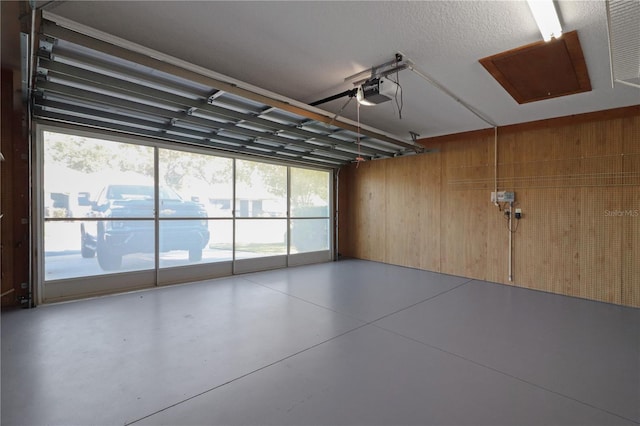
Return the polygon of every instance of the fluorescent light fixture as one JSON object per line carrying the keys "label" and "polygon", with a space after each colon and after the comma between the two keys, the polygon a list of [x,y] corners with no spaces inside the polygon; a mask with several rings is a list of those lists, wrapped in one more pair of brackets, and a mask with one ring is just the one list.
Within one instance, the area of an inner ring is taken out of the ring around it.
{"label": "fluorescent light fixture", "polygon": [[526,0],[542,35],[544,41],[549,41],[553,38],[559,38],[562,34],[562,30],[556,10],[554,5],[553,0]]}

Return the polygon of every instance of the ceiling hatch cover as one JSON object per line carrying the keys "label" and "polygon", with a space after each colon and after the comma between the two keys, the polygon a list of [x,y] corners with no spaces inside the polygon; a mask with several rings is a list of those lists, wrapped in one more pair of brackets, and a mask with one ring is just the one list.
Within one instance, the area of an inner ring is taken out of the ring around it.
{"label": "ceiling hatch cover", "polygon": [[519,104],[532,102],[584,92],[591,91],[591,85],[581,46],[578,37],[577,30],[563,34],[560,38],[547,42],[541,41],[520,47],[484,58],[479,61],[488,71]]}

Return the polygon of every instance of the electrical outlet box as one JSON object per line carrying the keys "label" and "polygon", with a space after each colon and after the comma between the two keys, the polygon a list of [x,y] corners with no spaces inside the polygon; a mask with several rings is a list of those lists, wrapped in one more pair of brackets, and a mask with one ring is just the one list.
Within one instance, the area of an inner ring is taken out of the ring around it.
{"label": "electrical outlet box", "polygon": [[491,194],[491,202],[495,203],[496,202],[514,202],[515,200],[515,193],[510,191],[500,191],[496,192],[492,191]]}

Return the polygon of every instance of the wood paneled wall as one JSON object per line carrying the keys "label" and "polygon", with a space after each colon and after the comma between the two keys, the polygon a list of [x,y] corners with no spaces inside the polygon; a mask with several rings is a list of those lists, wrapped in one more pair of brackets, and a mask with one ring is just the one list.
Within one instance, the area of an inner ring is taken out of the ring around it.
{"label": "wood paneled wall", "polygon": [[[28,291],[22,286],[29,282],[29,227],[25,220],[29,215],[29,181],[28,156],[28,142],[22,122],[22,112],[19,98],[20,92],[15,89],[21,84],[13,70],[2,68],[0,90],[1,94],[0,141],[0,150],[5,158],[4,162],[0,163],[0,206],[3,216],[0,222],[0,287],[2,296],[0,306],[19,306],[21,301],[28,296]],[[18,102],[14,101],[18,96]]]}
{"label": "wood paneled wall", "polygon": [[420,141],[437,152],[420,155],[368,162],[343,168],[340,172],[339,253],[346,256],[423,269],[640,308],[640,106],[612,110],[499,128],[497,145],[498,161],[497,174],[498,190],[516,191],[516,205],[524,213],[513,236],[513,282],[508,281],[508,229],[504,214],[490,202],[490,192],[494,190],[495,158],[494,130],[488,130],[428,139]]}

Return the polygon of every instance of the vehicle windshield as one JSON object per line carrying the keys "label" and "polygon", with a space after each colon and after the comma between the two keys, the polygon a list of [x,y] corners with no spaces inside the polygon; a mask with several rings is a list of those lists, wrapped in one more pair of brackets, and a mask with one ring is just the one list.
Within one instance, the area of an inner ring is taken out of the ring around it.
{"label": "vehicle windshield", "polygon": [[[149,185],[110,185],[107,195],[107,199],[118,200],[152,200],[154,195],[154,187]],[[172,189],[168,187],[160,187],[160,199],[165,200],[181,200],[180,196]]]}

